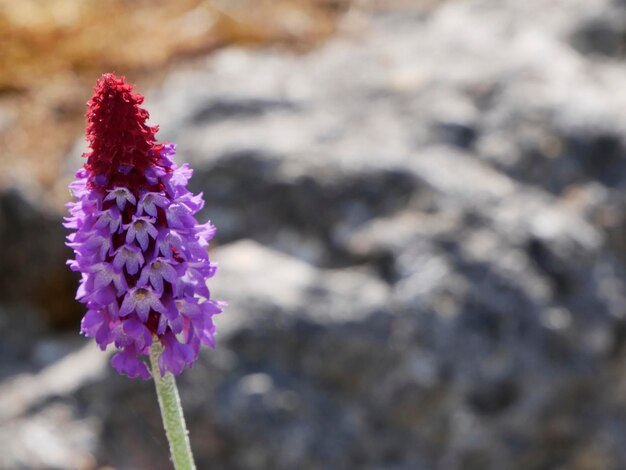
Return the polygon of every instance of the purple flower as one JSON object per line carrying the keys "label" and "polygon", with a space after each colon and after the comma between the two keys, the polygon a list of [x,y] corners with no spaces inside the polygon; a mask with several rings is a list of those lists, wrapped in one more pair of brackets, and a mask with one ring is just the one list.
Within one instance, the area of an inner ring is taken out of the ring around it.
{"label": "purple flower", "polygon": [[120,211],[124,209],[128,201],[135,206],[136,198],[129,189],[124,187],[116,187],[115,189],[107,190],[108,194],[103,201],[108,201],[115,200],[118,207]]}
{"label": "purple flower", "polygon": [[149,281],[158,293],[163,293],[164,280],[175,285],[177,278],[177,273],[170,263],[169,259],[161,258],[156,258],[148,264],[143,270],[139,279],[136,285],[145,286]]}
{"label": "purple flower", "polygon": [[138,205],[137,212],[138,215],[142,215],[144,211],[148,214],[154,217],[157,217],[157,207],[165,208],[169,205],[170,201],[167,197],[159,193],[153,192],[146,192],[141,198]]}
{"label": "purple flower", "polygon": [[113,264],[120,272],[124,266],[128,274],[133,275],[137,273],[144,262],[144,258],[141,249],[134,245],[122,245],[116,250],[114,255]]}
{"label": "purple flower", "polygon": [[193,217],[192,218],[191,211],[185,205],[177,203],[173,203],[167,208],[166,215],[167,221],[170,227],[181,229],[185,229],[194,227],[197,223]]}
{"label": "purple flower", "polygon": [[167,312],[165,308],[161,302],[158,294],[148,287],[136,287],[129,291],[124,298],[119,311],[119,316],[124,316],[128,315],[134,311],[145,323],[148,319],[148,313],[152,310],[163,314]]}
{"label": "purple flower", "polygon": [[80,229],[76,233],[69,236],[67,245],[73,248],[78,255],[94,257],[102,261],[109,255],[112,247],[112,241],[109,234],[98,231],[91,231],[84,233]]}
{"label": "purple flower", "polygon": [[108,211],[103,211],[96,221],[95,226],[97,228],[102,228],[107,227],[111,233],[116,233],[121,225],[121,215],[118,209],[114,206],[107,210]]}
{"label": "purple flower", "polygon": [[205,281],[215,274],[216,266],[210,262],[206,249],[216,230],[210,223],[199,224],[194,216],[204,205],[201,195],[191,194],[186,187],[192,172],[186,164],[177,168],[172,159],[176,150],[173,144],[157,145],[154,135],[157,129],[144,124],[149,114],[139,106],[144,98],[132,92],[131,85],[107,73],[99,82],[94,96],[89,103],[87,135],[91,150],[86,155],[87,161],[69,187],[76,200],[68,204],[69,215],[63,225],[72,230],[67,243],[75,251],[75,258],[68,261],[69,268],[82,274],[76,298],[87,306],[87,311],[81,323],[82,334],[94,338],[102,350],[111,345],[118,349],[112,358],[112,364],[117,371],[132,377],[150,378],[145,359],[154,340],[162,343],[163,351],[158,361],[161,375],[167,372],[178,374],[187,366],[192,367],[202,344],[214,347],[215,328],[212,317],[221,312],[224,304],[211,299]]}
{"label": "purple flower", "polygon": [[159,236],[157,237],[155,250],[156,254],[160,253],[164,256],[172,259],[176,253],[182,253],[185,249],[184,238],[174,230],[167,229],[160,232]]}
{"label": "purple flower", "polygon": [[132,215],[132,222],[123,226],[127,230],[125,239],[127,244],[131,243],[136,239],[142,250],[146,251],[149,241],[149,237],[156,238],[158,234],[157,230],[153,225],[156,219],[148,217],[139,217]]}
{"label": "purple flower", "polygon": [[[123,373],[132,378],[140,377],[145,380],[150,379],[150,374],[145,363],[138,358],[142,351],[138,351],[134,345],[128,345],[120,352],[114,354],[111,360],[112,365],[119,373]],[[162,369],[160,374],[164,375],[167,369]],[[179,373],[183,370],[177,369]]]}
{"label": "purple flower", "polygon": [[84,271],[91,274],[87,279],[86,286],[89,291],[99,291],[112,284],[115,288],[118,295],[122,295],[128,288],[125,277],[121,273],[116,271],[113,265],[103,262],[87,266]]}

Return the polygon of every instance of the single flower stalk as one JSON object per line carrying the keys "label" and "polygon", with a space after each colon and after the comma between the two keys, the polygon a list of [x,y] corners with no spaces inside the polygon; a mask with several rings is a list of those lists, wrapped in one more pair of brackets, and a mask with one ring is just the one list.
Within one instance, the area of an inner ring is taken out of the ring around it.
{"label": "single flower stalk", "polygon": [[[130,84],[112,74],[105,74],[98,82],[87,112],[87,138],[90,150],[83,155],[87,160],[69,187],[76,201],[68,204],[70,214],[64,225],[74,231],[68,237],[68,244],[74,251],[76,257],[68,262],[71,269],[82,274],[76,298],[88,308],[81,324],[81,333],[94,338],[102,351],[112,344],[117,350],[110,362],[120,374],[148,379],[153,375],[159,392],[159,384],[171,380],[163,389],[174,387],[175,397],[159,397],[159,403],[179,403],[173,378],[195,362],[202,344],[214,347],[215,328],[212,317],[222,311],[223,304],[211,299],[206,280],[214,275],[217,267],[210,262],[206,249],[216,230],[209,222],[200,225],[194,216],[204,205],[201,195],[193,195],[186,188],[192,172],[186,164],[179,167],[171,160],[175,153],[174,144],[158,144],[155,137],[158,127],[147,126],[148,112],[140,107],[144,97],[133,92]],[[152,375],[146,365],[149,359],[153,362]],[[177,464],[170,438],[174,463]],[[188,447],[186,432],[184,438]]]}

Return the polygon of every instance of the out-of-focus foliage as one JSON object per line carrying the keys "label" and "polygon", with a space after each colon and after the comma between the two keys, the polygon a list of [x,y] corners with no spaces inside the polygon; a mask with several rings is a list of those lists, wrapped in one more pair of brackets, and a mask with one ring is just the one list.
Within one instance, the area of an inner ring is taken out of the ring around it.
{"label": "out-of-focus foliage", "polygon": [[102,67],[113,67],[128,70],[136,70],[162,66],[177,56],[202,52],[225,43],[244,42],[289,41],[301,46],[310,45],[333,31],[334,17],[328,3],[308,0],[250,0],[236,1],[168,0],[146,1],[106,0],[102,1],[54,0],[1,0],[0,5],[0,33],[4,38],[0,61],[0,90],[22,90],[45,82],[51,74],[70,72],[81,74],[101,72]]}
{"label": "out-of-focus foliage", "polygon": [[[80,131],[84,109],[83,104],[95,80],[102,72],[111,70],[128,75],[135,81],[148,82],[157,80],[161,71],[174,61],[195,56],[232,43],[259,44],[277,43],[300,49],[311,48],[334,32],[337,17],[345,3],[331,0],[134,0],[81,1],[77,0],[0,0],[0,146],[3,150],[0,157],[0,186],[10,183],[12,179],[32,179],[49,188],[58,176],[57,168],[61,159]],[[10,163],[11,172],[5,171]]]}

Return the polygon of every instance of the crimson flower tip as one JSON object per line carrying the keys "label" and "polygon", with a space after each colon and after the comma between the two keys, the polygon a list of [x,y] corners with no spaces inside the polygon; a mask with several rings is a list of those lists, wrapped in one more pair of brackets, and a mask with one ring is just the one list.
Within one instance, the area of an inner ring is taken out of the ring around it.
{"label": "crimson flower tip", "polygon": [[88,102],[86,137],[90,150],[82,156],[88,159],[85,168],[92,176],[90,182],[98,186],[126,186],[134,181],[138,183],[148,167],[158,165],[160,146],[156,144],[156,134],[159,126],[149,126],[145,123],[149,117],[149,112],[140,106],[145,99],[141,94],[133,92],[133,86],[125,81],[125,77],[118,77],[112,73],[106,73],[97,81],[92,98]]}

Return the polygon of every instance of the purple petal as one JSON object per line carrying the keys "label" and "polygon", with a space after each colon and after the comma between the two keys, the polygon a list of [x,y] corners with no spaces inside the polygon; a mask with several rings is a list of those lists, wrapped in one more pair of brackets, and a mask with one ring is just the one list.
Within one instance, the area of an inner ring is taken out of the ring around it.
{"label": "purple petal", "polygon": [[123,329],[126,334],[133,339],[138,349],[141,350],[147,346],[151,344],[152,338],[151,334],[148,328],[141,322],[137,318],[131,317],[123,322]]}
{"label": "purple petal", "polygon": [[162,276],[159,272],[151,271],[150,275],[150,279],[151,283],[157,292],[162,293],[163,291],[163,285],[164,285]]}
{"label": "purple petal", "polygon": [[138,359],[136,350],[134,346],[126,346],[123,351],[115,354],[111,359],[111,363],[116,370],[121,374],[125,374],[131,378],[140,377],[145,380],[150,379],[150,374],[144,362]]}
{"label": "purple petal", "polygon": [[132,292],[128,292],[125,296],[119,311],[119,316],[122,317],[127,315],[131,313],[135,307],[137,301],[135,297]]}
{"label": "purple petal", "polygon": [[144,249],[144,252],[147,248],[149,241],[148,235],[146,231],[145,230],[141,230],[136,232],[136,237],[143,251]]}
{"label": "purple petal", "polygon": [[97,330],[104,322],[109,321],[102,310],[88,310],[84,317],[82,318],[81,323],[81,332],[87,336],[91,337],[95,336]]}
{"label": "purple petal", "polygon": [[170,332],[162,336],[161,340],[164,349],[158,359],[159,366],[161,375],[164,376],[167,371],[171,372],[174,375],[179,375],[185,367],[185,364],[191,366],[195,358],[194,352],[188,345],[179,343],[174,334]]}

